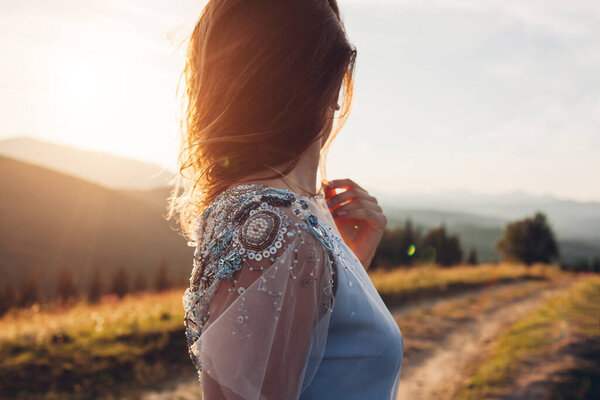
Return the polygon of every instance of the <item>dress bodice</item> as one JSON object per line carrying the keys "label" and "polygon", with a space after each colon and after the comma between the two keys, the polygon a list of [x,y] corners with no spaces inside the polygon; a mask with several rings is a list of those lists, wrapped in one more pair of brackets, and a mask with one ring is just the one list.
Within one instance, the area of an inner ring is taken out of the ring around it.
{"label": "dress bodice", "polygon": [[394,399],[402,363],[403,341],[400,331],[359,260],[343,241],[322,196],[310,198],[260,184],[234,186],[218,196],[199,218],[195,244],[194,266],[190,279],[190,287],[184,292],[185,326],[189,353],[196,367],[206,398],[242,399]]}
{"label": "dress bodice", "polygon": [[396,399],[397,384],[400,377],[404,346],[401,331],[359,260],[342,239],[324,200],[315,199],[322,211],[318,214],[331,232],[339,261],[337,271],[337,287],[325,351],[313,380],[299,399],[340,400],[366,399],[381,400]]}

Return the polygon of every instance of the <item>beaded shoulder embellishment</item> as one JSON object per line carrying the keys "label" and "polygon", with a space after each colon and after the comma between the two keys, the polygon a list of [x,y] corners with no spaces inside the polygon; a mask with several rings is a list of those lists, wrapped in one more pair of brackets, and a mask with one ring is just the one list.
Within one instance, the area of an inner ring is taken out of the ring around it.
{"label": "beaded shoulder embellishment", "polygon": [[323,245],[327,250],[334,251],[334,246],[332,240],[328,233],[328,231],[319,221],[312,213],[308,213],[307,218],[308,227],[311,232]]}
{"label": "beaded shoulder embellishment", "polygon": [[[338,263],[330,229],[325,226],[310,212],[308,202],[288,190],[269,187],[261,184],[238,185],[219,194],[210,205],[198,218],[193,267],[189,285],[182,298],[185,311],[184,321],[190,356],[199,371],[201,367],[197,355],[196,346],[200,345],[200,337],[204,324],[208,321],[210,300],[216,291],[220,280],[232,278],[235,272],[243,268],[255,270],[264,270],[274,263],[278,254],[288,248],[291,240],[303,230],[310,231],[324,247],[332,263],[333,277]],[[336,279],[332,279],[333,297],[337,288]],[[284,208],[292,208],[293,215],[285,212]],[[293,278],[292,266],[289,271]]]}
{"label": "beaded shoulder embellishment", "polygon": [[[309,230],[328,250],[332,250],[332,242],[327,231],[309,210],[308,202],[288,190],[270,187],[260,184],[236,185],[219,194],[198,219],[197,238],[193,272],[190,281],[192,290],[207,289],[216,279],[229,278],[249,260],[260,261],[267,259],[273,261],[280,249],[285,248],[286,240],[294,235],[295,231],[287,228],[294,224],[281,208],[294,208],[293,212],[302,222],[300,226]],[[212,237],[211,232],[217,232],[217,237]]]}

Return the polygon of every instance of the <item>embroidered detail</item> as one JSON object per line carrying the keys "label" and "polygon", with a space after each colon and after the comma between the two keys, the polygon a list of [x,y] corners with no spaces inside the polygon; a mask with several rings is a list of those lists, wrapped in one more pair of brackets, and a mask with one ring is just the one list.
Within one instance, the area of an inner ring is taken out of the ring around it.
{"label": "embroidered detail", "polygon": [[332,251],[333,249],[333,243],[327,231],[321,224],[317,218],[311,213],[309,213],[306,218],[308,227],[311,232],[323,245],[327,250]]}
{"label": "embroidered detail", "polygon": [[260,203],[256,201],[253,201],[242,206],[238,212],[234,215],[233,221],[239,223],[243,223],[249,215],[251,211],[259,207]]}
{"label": "embroidered detail", "polygon": [[212,243],[210,247],[210,251],[214,253],[220,253],[226,250],[230,246],[231,240],[233,233],[230,229],[223,231]]}
{"label": "embroidered detail", "polygon": [[244,224],[241,229],[240,240],[244,247],[251,250],[258,251],[262,251],[267,248],[270,247],[277,235],[281,222],[280,217],[274,212],[266,210],[262,210],[251,215]]}
{"label": "embroidered detail", "polygon": [[303,199],[299,201],[300,204],[302,208],[306,210],[307,208],[308,210],[309,206],[306,200]]}
{"label": "embroidered detail", "polygon": [[[339,253],[333,250],[334,244],[330,237],[338,238],[332,231],[328,232],[325,227],[309,210],[308,202],[289,191],[270,187],[260,184],[236,185],[217,195],[208,208],[198,216],[194,241],[189,243],[195,248],[190,284],[182,298],[185,313],[184,322],[189,354],[201,379],[201,333],[210,316],[209,309],[210,302],[223,279],[231,279],[236,272],[244,268],[263,272],[256,289],[270,297],[277,319],[282,305],[282,292],[269,284],[280,265],[288,271],[291,279],[303,287],[309,286],[316,278],[314,273],[322,260],[313,242],[311,253],[305,258],[300,259],[294,254],[291,265],[275,264],[278,254],[289,249],[296,253],[310,235],[305,231],[310,230],[323,246],[330,261],[327,265],[329,280],[323,281],[321,289],[323,296],[320,313],[332,312],[337,283],[337,269]],[[248,312],[244,305],[247,288],[235,288],[235,279],[232,292],[240,296],[236,327],[232,333],[241,339],[253,334],[248,329]],[[308,264],[316,268],[309,274],[299,277],[296,272],[303,269]],[[292,207],[287,214],[281,209]]]}
{"label": "embroidered detail", "polygon": [[294,199],[287,196],[284,198],[277,196],[269,195],[265,195],[261,197],[261,201],[273,206],[283,206],[287,207],[291,206],[292,202]]}
{"label": "embroidered detail", "polygon": [[219,259],[218,266],[218,271],[215,277],[218,278],[228,278],[232,277],[234,272],[240,269],[242,264],[241,256],[237,250],[233,250],[223,257]]}

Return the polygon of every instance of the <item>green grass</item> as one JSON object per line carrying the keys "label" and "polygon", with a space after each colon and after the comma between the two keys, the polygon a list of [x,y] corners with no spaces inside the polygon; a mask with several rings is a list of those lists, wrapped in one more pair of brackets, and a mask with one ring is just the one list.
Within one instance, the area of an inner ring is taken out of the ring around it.
{"label": "green grass", "polygon": [[[505,395],[510,390],[514,379],[520,372],[525,370],[528,361],[536,357],[542,359],[558,348],[571,342],[595,338],[591,342],[599,343],[600,333],[598,327],[598,318],[600,314],[600,276],[590,276],[582,279],[564,292],[554,297],[539,308],[515,324],[496,340],[492,354],[475,372],[459,391],[457,399],[463,400],[493,398]],[[589,390],[598,390],[589,386],[590,382],[600,381],[600,371],[596,365],[595,370],[578,371],[580,382],[571,382],[571,386],[588,385]],[[554,391],[553,396],[558,399],[563,398],[560,391]],[[599,347],[588,349],[598,355]],[[574,379],[572,374],[567,379]]]}

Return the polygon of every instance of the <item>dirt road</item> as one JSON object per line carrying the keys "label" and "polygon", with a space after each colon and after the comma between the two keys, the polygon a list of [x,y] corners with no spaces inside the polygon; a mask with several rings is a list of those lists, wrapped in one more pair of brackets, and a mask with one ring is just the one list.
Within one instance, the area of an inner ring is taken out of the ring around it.
{"label": "dirt road", "polygon": [[468,368],[476,364],[490,352],[490,342],[503,330],[541,304],[561,289],[562,287],[547,288],[533,294],[527,298],[480,315],[452,332],[436,345],[435,349],[427,354],[427,356],[411,364],[403,365],[402,373],[398,390],[398,400],[408,399],[413,400],[448,400],[453,398],[459,386],[464,380],[468,374]]}
{"label": "dirt road", "polygon": [[[441,400],[452,399],[456,390],[467,374],[468,368],[476,363],[489,352],[489,344],[501,331],[539,305],[560,289],[558,286],[533,292],[526,298],[498,307],[492,307],[488,312],[478,313],[476,317],[454,329],[435,344],[434,348],[409,360],[403,364],[397,400]],[[147,392],[141,397],[145,400],[189,400],[202,398],[201,390],[194,376],[175,381],[159,392]],[[490,295],[490,288],[482,288],[440,299],[428,300],[392,310],[393,316],[398,317],[422,309],[429,308],[441,303],[469,298],[478,298]],[[495,285],[491,290],[500,291],[527,284],[525,281],[511,284]],[[410,342],[405,342],[405,346],[410,346]]]}

